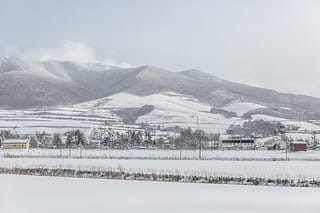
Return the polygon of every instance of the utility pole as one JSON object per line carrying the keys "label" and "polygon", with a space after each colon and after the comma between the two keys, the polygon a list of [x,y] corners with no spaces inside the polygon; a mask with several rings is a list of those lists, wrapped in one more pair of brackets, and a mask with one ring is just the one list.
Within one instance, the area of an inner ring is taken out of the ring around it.
{"label": "utility pole", "polygon": [[70,159],[71,156],[71,146],[70,148],[71,145],[69,143],[68,148],[69,154],[68,155]]}
{"label": "utility pole", "polygon": [[197,112],[197,118],[196,127],[196,131],[198,138],[199,153],[199,159],[200,159],[202,158],[201,153],[201,148],[202,150],[201,143],[201,138],[202,136],[199,130],[199,115]]}
{"label": "utility pole", "polygon": [[60,149],[60,158],[62,158],[62,145],[60,144],[58,145]]}
{"label": "utility pole", "polygon": [[286,158],[285,158],[287,162],[288,160],[288,147],[287,140],[285,141],[286,143]]}
{"label": "utility pole", "polygon": [[312,132],[313,145],[314,149],[316,148],[318,144],[317,145],[316,134],[315,132]]}
{"label": "utility pole", "polygon": [[286,137],[284,135],[284,138],[286,146],[286,156],[285,160],[288,161],[288,141]]}
{"label": "utility pole", "polygon": [[199,130],[199,114],[197,112],[197,117],[196,126],[196,130]]}
{"label": "utility pole", "polygon": [[82,144],[80,144],[80,158],[82,158]]}
{"label": "utility pole", "polygon": [[285,160],[288,161],[288,141],[286,137],[285,136],[285,129],[280,129],[281,136],[281,140],[285,142]]}
{"label": "utility pole", "polygon": [[199,133],[199,159],[201,159],[202,158],[201,153],[201,148],[202,150],[201,143],[201,136]]}
{"label": "utility pole", "polygon": [[77,142],[77,143],[79,147],[79,158],[82,158],[82,142],[83,138],[80,139],[80,135],[82,138],[81,133],[81,132],[77,130],[75,133],[76,133],[76,137],[75,135]]}

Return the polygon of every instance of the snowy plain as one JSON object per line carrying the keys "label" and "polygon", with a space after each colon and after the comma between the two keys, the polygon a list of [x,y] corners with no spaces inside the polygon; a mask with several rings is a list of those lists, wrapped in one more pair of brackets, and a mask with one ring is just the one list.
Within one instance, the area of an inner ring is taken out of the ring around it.
{"label": "snowy plain", "polygon": [[221,185],[193,184],[173,183],[164,183],[137,181],[120,181],[87,179],[27,176],[0,175],[0,201],[1,213],[23,213],[27,212],[38,213],[54,213],[58,212],[63,213],[75,212],[80,213],[85,213],[89,212],[96,213],[114,212],[121,213],[133,212],[146,213],[191,213],[195,212],[208,213],[216,212],[223,213],[240,213],[244,212],[249,213],[299,213],[303,212],[314,213],[319,213],[320,204],[318,200],[320,196],[320,191],[315,188],[300,188],[276,187]]}
{"label": "snowy plain", "polygon": [[111,171],[120,171],[137,173],[138,172],[142,172],[146,174],[158,174],[189,175],[206,176],[253,177],[278,179],[307,180],[315,180],[320,181],[320,162],[316,161],[214,161],[192,160],[134,160],[112,159],[73,159],[51,158],[0,158],[0,168],[45,168],[54,169],[59,168],[68,169],[89,170],[94,171],[98,170]]}
{"label": "snowy plain", "polygon": [[[135,159],[181,159],[199,159],[199,150],[169,150],[137,149],[125,150],[103,149],[82,149],[82,156],[85,158],[112,158]],[[201,153],[202,159],[207,160],[271,160],[285,160],[286,156],[285,150],[202,150]],[[68,156],[68,149],[42,149],[16,150],[0,149],[0,157],[8,156],[17,157],[60,157],[60,153],[64,157]],[[314,150],[309,150],[306,152],[288,152],[287,155],[290,160],[297,160],[320,161],[320,151]],[[71,156],[77,158],[79,157],[80,149],[71,149]]]}

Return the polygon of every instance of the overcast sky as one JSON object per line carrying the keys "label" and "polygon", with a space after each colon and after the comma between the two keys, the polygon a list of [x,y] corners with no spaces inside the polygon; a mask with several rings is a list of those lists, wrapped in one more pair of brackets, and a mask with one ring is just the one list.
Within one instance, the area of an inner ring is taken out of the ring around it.
{"label": "overcast sky", "polygon": [[245,83],[250,85],[270,88],[282,91],[311,95],[320,97],[320,1],[302,0],[233,0],[208,1],[202,0],[117,0],[113,1],[103,0],[0,0],[0,56],[13,55],[44,59],[53,58],[60,58],[80,60],[103,60],[113,64],[128,65],[140,65],[149,64],[176,71],[193,68],[205,71],[224,79]]}

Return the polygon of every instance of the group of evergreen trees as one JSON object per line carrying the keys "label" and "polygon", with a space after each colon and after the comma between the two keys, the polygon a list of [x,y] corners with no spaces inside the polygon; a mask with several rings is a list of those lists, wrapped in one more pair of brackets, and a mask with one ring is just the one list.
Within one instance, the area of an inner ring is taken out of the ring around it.
{"label": "group of evergreen trees", "polygon": [[279,134],[281,129],[285,128],[284,127],[280,122],[269,121],[259,120],[256,120],[252,121],[247,121],[245,122],[241,125],[230,125],[226,132],[228,134],[234,135],[251,136],[263,136],[265,137]]}
{"label": "group of evergreen trees", "polygon": [[173,143],[175,149],[207,149],[211,148],[213,149],[218,148],[219,141],[220,137],[220,134],[207,134],[203,131],[201,130],[197,130],[193,131],[190,127],[185,129],[180,129],[178,136],[174,138]]}

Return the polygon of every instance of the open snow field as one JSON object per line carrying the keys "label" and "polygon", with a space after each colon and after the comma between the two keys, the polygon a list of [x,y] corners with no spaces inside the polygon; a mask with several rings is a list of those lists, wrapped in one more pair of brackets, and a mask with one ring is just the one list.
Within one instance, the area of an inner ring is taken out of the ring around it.
{"label": "open snow field", "polygon": [[[150,124],[159,125],[166,127],[171,127],[175,126],[196,128],[197,124],[197,114],[199,119],[199,128],[210,133],[224,133],[230,124],[241,124],[247,120],[240,117],[235,117],[227,118],[220,114],[212,113],[210,111],[211,106],[187,95],[173,93],[171,92],[163,92],[142,97],[126,93],[120,93],[100,99],[73,105],[24,110],[0,110],[0,129],[13,129],[21,134],[32,134],[38,131],[45,131],[49,133],[62,132],[72,129],[80,129],[87,132],[93,127],[102,127],[109,128],[116,124],[122,124],[121,118],[112,111],[126,108],[141,107],[145,105],[150,105],[154,106],[154,110],[147,114],[138,117],[136,123],[147,122]],[[235,101],[222,108],[236,113],[240,116],[251,110],[266,107],[259,104]],[[320,130],[320,126],[306,122],[301,122],[263,115],[255,115],[254,119],[261,119],[272,121],[280,121],[286,124],[295,124],[301,126],[301,129],[314,130]]]}
{"label": "open snow field", "polygon": [[99,170],[133,172],[142,172],[148,174],[163,174],[184,175],[188,176],[192,175],[205,176],[215,176],[250,177],[270,178],[274,179],[311,180],[315,180],[320,181],[320,162],[316,161],[210,161],[188,160],[130,160],[108,159],[76,159],[42,158],[2,158],[0,161],[0,167],[3,168],[60,168],[69,169],[90,170],[94,171]]}
{"label": "open snow field", "polygon": [[87,179],[27,176],[0,175],[0,207],[1,213],[24,213],[28,212],[37,213],[67,213],[71,212],[84,213],[100,213],[111,212],[124,213],[128,212],[151,213],[192,213],[196,212],[207,213],[217,212],[222,213],[271,213],[299,213],[303,212],[314,213],[318,213],[320,208],[319,198],[320,196],[320,191],[315,188],[264,187],[256,186],[217,185],[197,184],[166,183],[135,181],[120,181]]}
{"label": "open snow field", "polygon": [[120,93],[104,98],[92,101],[79,105],[81,107],[85,106],[91,108],[99,107],[107,110],[111,110],[124,108],[141,107],[145,105],[151,105],[155,107],[153,111],[137,118],[137,123],[146,122],[167,127],[177,126],[195,128],[197,120],[197,114],[199,119],[199,127],[207,132],[219,132],[224,133],[230,124],[239,124],[243,123],[244,119],[235,117],[231,118],[225,118],[222,114],[210,113],[210,105],[202,102],[192,96],[170,92],[161,93],[144,96],[142,97],[127,93]]}
{"label": "open snow field", "polygon": [[[91,150],[84,149],[82,152],[82,156],[85,158],[123,158],[136,159],[134,158],[143,159],[180,159],[180,153],[182,159],[198,159],[199,154],[199,150],[182,150],[181,152],[178,150],[101,150],[97,149]],[[214,150],[208,151],[202,150],[201,154],[203,159],[228,160],[284,160],[286,155],[284,150]],[[7,155],[13,155],[16,157],[60,157],[60,151],[64,157],[68,155],[68,150],[64,149],[61,151],[58,149],[41,149],[19,150],[6,150],[0,149],[0,157]],[[320,151],[313,151],[309,150],[306,152],[288,152],[288,156],[290,160],[320,160]],[[79,150],[74,148],[71,152],[73,157],[79,157]]]}
{"label": "open snow field", "polygon": [[112,124],[116,124],[120,122],[120,118],[108,110],[104,110],[99,108],[91,109],[84,106],[82,107],[78,105],[71,105],[71,106],[35,109],[23,110],[0,110],[0,129],[13,129],[20,134],[33,134],[37,131],[45,131],[48,133],[52,133],[59,132],[63,133],[71,129],[80,129],[85,132],[89,131],[93,126],[98,127],[104,127],[106,123]]}
{"label": "open snow field", "polygon": [[258,104],[245,102],[237,101],[232,101],[232,102],[221,108],[223,109],[232,112],[236,112],[238,116],[241,116],[245,114],[245,113],[250,111],[253,110],[261,108],[265,108],[266,107]]}
{"label": "open snow field", "polygon": [[145,105],[151,105],[155,107],[153,111],[145,115],[140,116],[137,120],[137,123],[146,122],[150,124],[160,125],[166,127],[178,126],[196,128],[196,117],[198,114],[199,120],[200,128],[208,132],[219,132],[224,133],[230,124],[240,124],[245,120],[241,118],[226,118],[220,114],[210,113],[210,107],[209,105],[189,96],[175,93],[162,93],[141,97],[126,93],[120,93],[112,96],[100,99],[79,104],[62,107],[42,109],[32,109],[23,111],[15,110],[0,110],[0,129],[14,129],[21,134],[28,134],[43,130],[50,133],[59,132],[64,132],[70,129],[78,128],[87,131],[92,127],[104,127],[108,128],[111,124],[120,124],[122,119],[112,112],[112,111],[124,108],[141,107]]}

